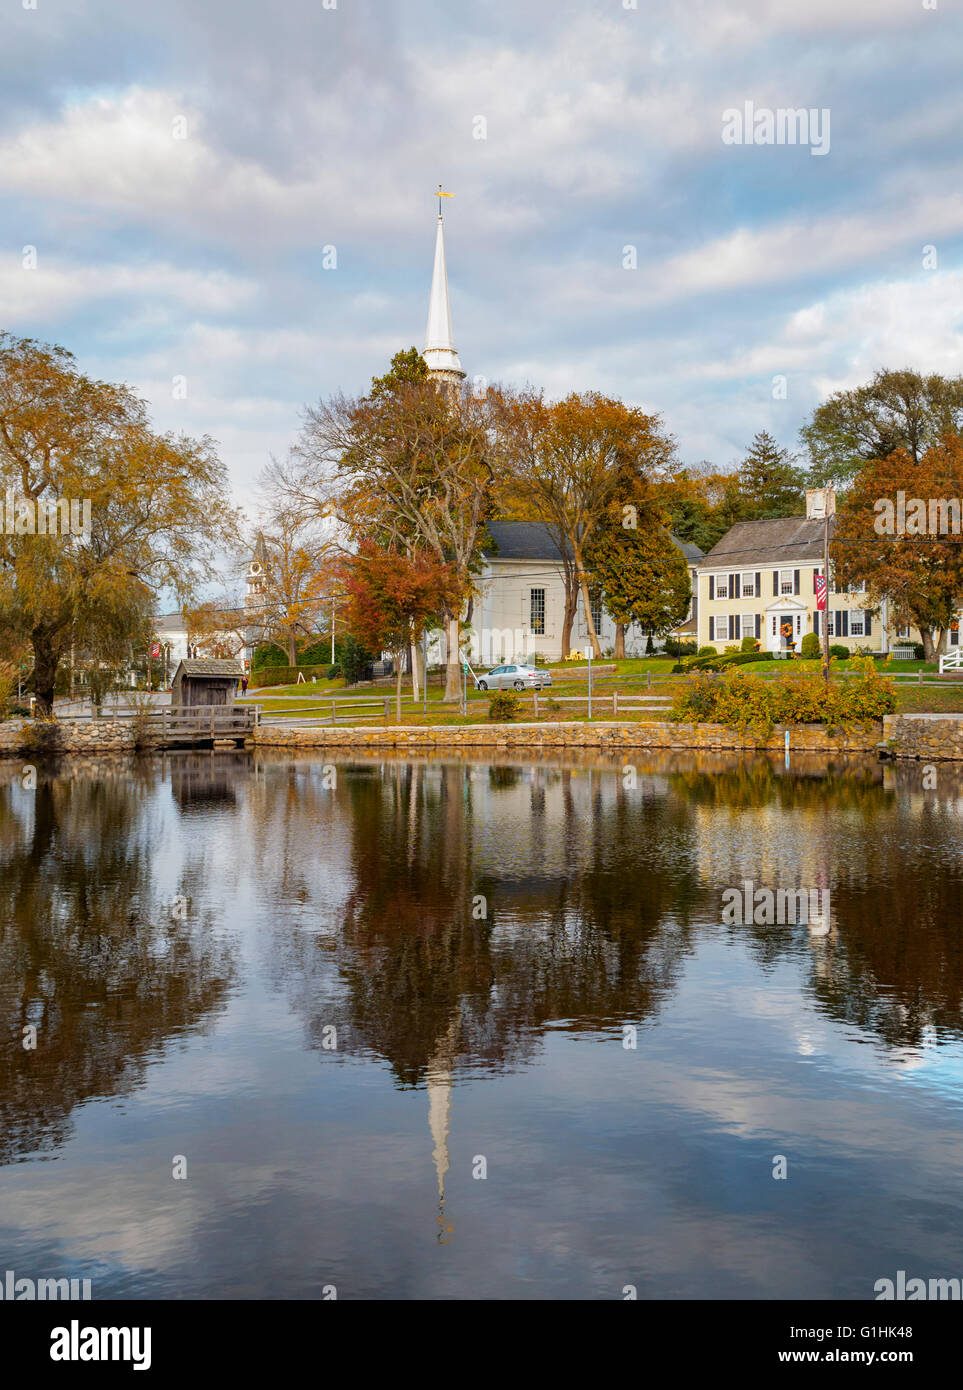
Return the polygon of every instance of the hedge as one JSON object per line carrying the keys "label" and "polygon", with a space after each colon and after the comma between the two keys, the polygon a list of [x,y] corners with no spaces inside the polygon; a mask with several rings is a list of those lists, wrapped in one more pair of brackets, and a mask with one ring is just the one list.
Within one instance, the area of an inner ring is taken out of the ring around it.
{"label": "hedge", "polygon": [[718,655],[690,658],[673,667],[672,674],[696,671],[715,671],[754,662],[771,660],[771,653],[763,651],[741,652]]}
{"label": "hedge", "polygon": [[854,658],[855,678],[827,683],[821,673],[800,671],[777,676],[767,681],[750,672],[731,668],[720,675],[700,672],[674,705],[669,717],[680,721],[717,723],[742,730],[769,734],[776,724],[822,723],[831,728],[845,728],[880,719],[897,708],[893,681],[878,674],[871,657]]}

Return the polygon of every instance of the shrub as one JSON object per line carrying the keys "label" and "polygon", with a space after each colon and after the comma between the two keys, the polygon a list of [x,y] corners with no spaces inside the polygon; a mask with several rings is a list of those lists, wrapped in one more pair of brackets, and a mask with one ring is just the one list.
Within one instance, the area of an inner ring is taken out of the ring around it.
{"label": "shrub", "polygon": [[331,681],[341,676],[341,666],[338,664],[334,664],[327,667],[326,676],[327,681]]}
{"label": "shrub", "polygon": [[697,651],[697,642],[690,640],[681,640],[668,638],[665,643],[665,654],[678,660],[689,655],[695,655]]}
{"label": "shrub", "polygon": [[914,653],[915,659],[921,661],[925,660],[925,649],[923,643],[916,643],[914,646]]}
{"label": "shrub", "polygon": [[9,712],[9,708],[12,696],[17,684],[17,672],[12,663],[0,659],[0,719],[5,718]]}
{"label": "shrub", "polygon": [[517,718],[520,712],[520,705],[518,695],[512,691],[498,691],[491,694],[489,701],[488,719],[492,721],[503,722],[511,722]]}
{"label": "shrub", "polygon": [[851,654],[848,648],[840,644],[831,644],[829,650],[830,658],[848,659]]}
{"label": "shrub", "polygon": [[671,718],[688,722],[711,722],[768,736],[775,724],[821,723],[831,728],[844,728],[881,719],[896,708],[896,695],[893,681],[879,674],[870,657],[855,657],[853,678],[827,683],[820,672],[810,672],[781,675],[767,681],[746,671],[730,669],[720,676],[697,673],[670,713]]}
{"label": "shrub", "polygon": [[711,645],[707,645],[699,648],[696,654],[700,657],[714,656],[718,655],[717,648]]}
{"label": "shrub", "polygon": [[296,659],[299,666],[306,665],[322,665],[330,662],[331,654],[330,638],[316,640],[298,650]]}
{"label": "shrub", "polygon": [[157,741],[156,735],[157,725],[154,715],[154,706],[151,694],[147,691],[137,691],[129,694],[126,698],[126,703],[131,712],[130,717],[134,746],[137,751],[143,751],[154,747]]}
{"label": "shrub", "polygon": [[24,751],[38,756],[57,754],[61,748],[61,730],[55,716],[38,715],[24,732]]}
{"label": "shrub", "polygon": [[743,637],[741,643],[741,651],[744,653],[757,651],[759,647],[758,639],[746,633]]}
{"label": "shrub", "polygon": [[645,655],[648,656],[653,654],[654,650],[654,646],[652,634],[648,633],[645,651]]}
{"label": "shrub", "polygon": [[369,651],[350,634],[345,638],[341,660],[342,672],[347,684],[353,684],[363,679],[367,668],[375,660],[375,655]]}
{"label": "shrub", "polygon": [[288,665],[288,656],[281,648],[273,644],[262,644],[255,649],[252,660],[252,671],[256,671],[265,667],[280,667]]}
{"label": "shrub", "polygon": [[805,659],[818,659],[820,651],[820,641],[818,635],[814,632],[808,632],[803,635],[801,642],[801,656]]}
{"label": "shrub", "polygon": [[722,670],[731,666],[770,660],[769,653],[760,651],[743,652],[732,649],[720,655],[691,658],[673,668],[673,672]]}

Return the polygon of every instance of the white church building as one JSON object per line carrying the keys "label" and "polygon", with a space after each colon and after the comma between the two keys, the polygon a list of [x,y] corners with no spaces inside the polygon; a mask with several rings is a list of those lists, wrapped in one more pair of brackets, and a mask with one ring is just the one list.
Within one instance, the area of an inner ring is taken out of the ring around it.
{"label": "white church building", "polygon": [[[559,660],[569,655],[562,643],[565,606],[565,582],[563,558],[550,526],[539,522],[500,520],[487,523],[493,544],[483,554],[469,622],[461,626],[466,654],[471,664],[485,666],[507,660]],[[466,377],[454,344],[440,199],[424,356],[431,377],[448,385],[459,385]],[[697,564],[704,554],[696,545],[675,541],[688,560],[693,599],[687,619],[673,635],[694,639],[697,627],[698,589]],[[597,599],[593,602],[593,620],[603,652],[613,649],[615,641],[615,624]],[[581,650],[589,640],[583,604],[580,596],[569,639],[573,648]],[[649,634],[633,624],[625,632],[626,656],[644,655]],[[437,633],[428,646],[429,665],[445,662],[445,634]]]}

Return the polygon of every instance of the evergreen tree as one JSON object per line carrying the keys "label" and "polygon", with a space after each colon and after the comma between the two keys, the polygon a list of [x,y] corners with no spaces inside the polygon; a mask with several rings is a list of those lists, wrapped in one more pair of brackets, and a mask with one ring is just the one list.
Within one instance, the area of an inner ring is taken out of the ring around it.
{"label": "evergreen tree", "polygon": [[752,520],[785,517],[805,514],[804,474],[796,465],[796,457],[784,448],[780,448],[768,431],[763,430],[756,434],[739,468],[738,481],[742,514],[737,520]]}

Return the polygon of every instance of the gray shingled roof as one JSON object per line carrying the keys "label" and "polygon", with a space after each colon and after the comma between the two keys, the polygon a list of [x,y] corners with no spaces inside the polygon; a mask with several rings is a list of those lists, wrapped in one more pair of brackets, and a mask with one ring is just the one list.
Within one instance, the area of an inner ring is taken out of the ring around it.
{"label": "gray shingled roof", "polygon": [[[562,554],[548,526],[541,522],[499,520],[488,522],[487,528],[497,547],[497,553],[492,553],[491,558],[507,560],[531,560],[561,562]],[[703,555],[702,549],[690,542],[681,542],[673,535],[673,540],[690,563],[696,563]]]}
{"label": "gray shingled roof", "polygon": [[499,520],[487,522],[487,528],[497,548],[497,552],[490,552],[494,558],[505,560],[548,560],[561,563],[562,554],[548,527],[542,522],[512,521]]}
{"label": "gray shingled roof", "polygon": [[736,523],[700,562],[699,569],[712,569],[727,566],[742,568],[788,567],[795,564],[822,560],[824,551],[824,523],[822,519],[808,519],[802,516]]}
{"label": "gray shingled roof", "polygon": [[243,663],[236,659],[181,659],[174,677],[181,672],[187,676],[234,677],[240,678],[244,673]]}

